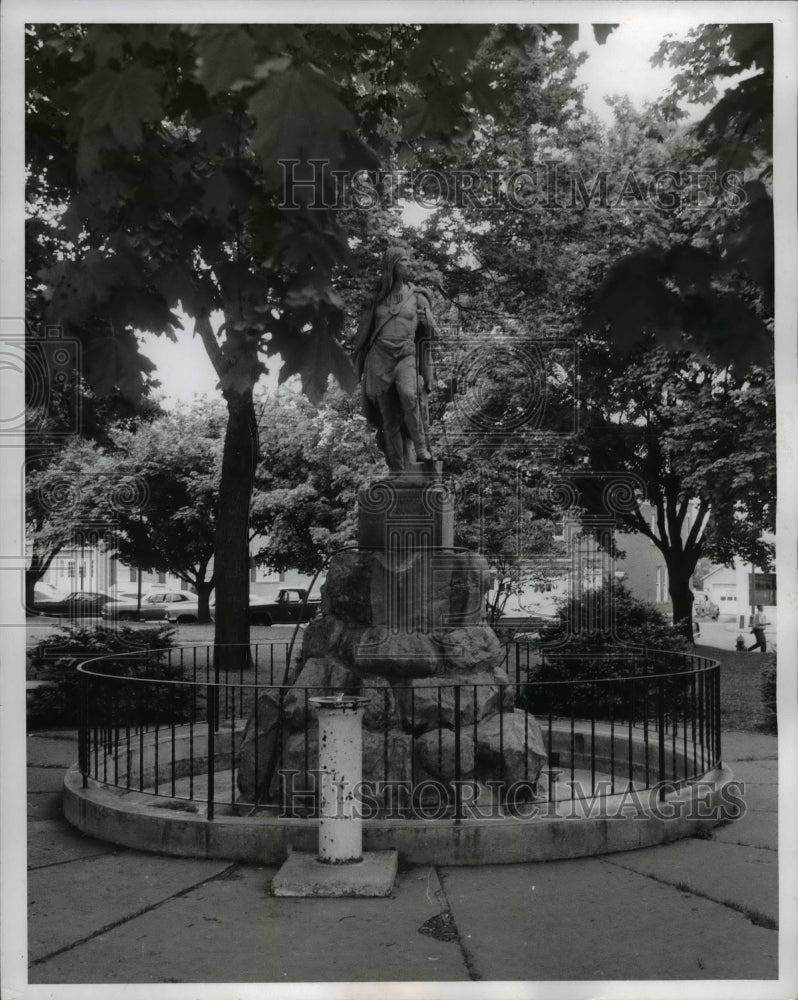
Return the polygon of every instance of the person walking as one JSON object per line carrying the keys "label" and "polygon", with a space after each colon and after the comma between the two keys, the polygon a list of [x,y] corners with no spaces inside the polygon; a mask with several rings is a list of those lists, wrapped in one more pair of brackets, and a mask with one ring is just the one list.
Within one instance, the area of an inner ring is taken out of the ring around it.
{"label": "person walking", "polygon": [[767,650],[767,646],[764,626],[766,623],[762,605],[757,605],[756,610],[751,619],[751,633],[755,636],[756,641],[752,646],[748,647],[748,651],[752,651],[758,649],[764,654]]}

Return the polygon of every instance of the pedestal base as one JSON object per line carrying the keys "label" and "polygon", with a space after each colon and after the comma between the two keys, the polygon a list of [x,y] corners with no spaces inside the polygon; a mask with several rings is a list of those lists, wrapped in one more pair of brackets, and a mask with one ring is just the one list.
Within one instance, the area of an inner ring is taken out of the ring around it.
{"label": "pedestal base", "polygon": [[437,549],[451,549],[453,545],[454,511],[454,497],[442,481],[440,468],[429,472],[419,462],[391,478],[374,482],[358,490],[358,546],[362,549],[374,549],[399,553]]}
{"label": "pedestal base", "polygon": [[365,852],[361,861],[348,864],[335,865],[320,862],[315,854],[295,851],[291,853],[273,879],[271,884],[273,895],[280,897],[387,897],[392,891],[398,867],[398,852],[394,850]]}

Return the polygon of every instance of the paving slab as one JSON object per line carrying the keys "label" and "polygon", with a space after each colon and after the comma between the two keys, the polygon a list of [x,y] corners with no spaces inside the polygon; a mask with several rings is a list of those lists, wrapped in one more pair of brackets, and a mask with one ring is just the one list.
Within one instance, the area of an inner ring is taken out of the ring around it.
{"label": "paving slab", "polygon": [[78,747],[76,734],[71,731],[63,734],[30,734],[27,739],[27,760],[28,766],[35,765],[43,766],[56,764],[67,768],[78,760]]}
{"label": "paving slab", "polygon": [[112,855],[102,855],[71,863],[36,869],[28,874],[29,960],[34,961],[85,938],[120,920],[128,919],[144,909],[161,903],[176,893],[192,888],[204,880],[219,874],[230,867],[230,862],[168,858],[128,851],[120,851]]}
{"label": "paving slab", "polygon": [[487,980],[768,979],[777,977],[778,933],[752,924],[747,918],[723,905],[678,890],[624,868],[593,858],[530,864],[441,869],[441,879],[473,976]]}
{"label": "paving slab", "polygon": [[28,766],[27,771],[27,793],[40,792],[60,792],[63,788],[64,776],[67,770],[59,766]]}
{"label": "paving slab", "polygon": [[722,733],[722,750],[723,760],[732,766],[735,761],[753,760],[778,757],[778,740],[776,736],[764,734],[731,730]]}
{"label": "paving slab", "polygon": [[109,843],[85,836],[69,824],[65,819],[61,819],[32,821],[28,823],[27,862],[29,869],[69,862],[102,854],[116,853],[119,849]]}
{"label": "paving slab", "polygon": [[749,810],[740,819],[717,826],[712,831],[712,840],[725,843],[740,844],[774,851],[778,850],[778,818],[776,813]]}
{"label": "paving slab", "polygon": [[27,820],[38,820],[57,819],[63,817],[62,798],[61,792],[33,792],[27,796]]}
{"label": "paving slab", "polygon": [[769,783],[760,783],[756,781],[746,781],[741,796],[745,803],[746,811],[770,812],[776,814],[778,810],[778,800],[779,796],[777,784]]}
{"label": "paving slab", "polygon": [[211,881],[71,950],[50,959],[30,969],[31,983],[241,982],[448,981],[469,980],[469,973],[457,940],[442,940],[418,931],[443,909],[434,868],[415,868],[399,873],[392,896],[384,898],[310,899],[272,897],[268,889],[276,868],[239,867],[228,877]]}
{"label": "paving slab", "polygon": [[778,856],[774,851],[704,839],[689,838],[676,843],[605,856],[603,860],[743,911],[778,922]]}
{"label": "paving slab", "polygon": [[746,782],[755,782],[767,784],[778,784],[778,759],[758,759],[749,761],[735,762],[731,765],[734,775],[734,779]]}

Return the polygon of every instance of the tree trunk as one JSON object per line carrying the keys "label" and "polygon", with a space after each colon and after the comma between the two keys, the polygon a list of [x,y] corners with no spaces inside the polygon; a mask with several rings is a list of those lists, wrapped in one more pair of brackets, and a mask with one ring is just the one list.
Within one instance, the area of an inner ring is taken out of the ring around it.
{"label": "tree trunk", "polygon": [[196,588],[198,600],[198,622],[202,624],[206,624],[211,622],[210,609],[210,596],[214,587],[214,578],[209,581],[196,582]]}
{"label": "tree trunk", "polygon": [[30,566],[25,571],[25,608],[27,613],[34,614],[35,586],[44,576],[61,547],[59,546],[43,557],[35,551],[32,554]]}
{"label": "tree trunk", "polygon": [[25,608],[28,613],[34,613],[35,590],[35,586],[42,578],[46,570],[37,567],[33,567],[25,570]]}
{"label": "tree trunk", "polygon": [[241,392],[230,391],[227,396],[228,418],[224,445],[215,536],[214,575],[216,590],[216,623],[215,627],[216,667],[223,673],[246,664],[249,651],[248,593],[249,589],[249,555],[248,532],[250,503],[258,452],[258,434],[251,388]]}
{"label": "tree trunk", "polygon": [[689,565],[675,561],[667,563],[669,578],[669,591],[673,608],[673,621],[690,643],[694,643],[694,638],[692,618],[693,596],[690,586],[690,581],[694,567],[693,562]]}

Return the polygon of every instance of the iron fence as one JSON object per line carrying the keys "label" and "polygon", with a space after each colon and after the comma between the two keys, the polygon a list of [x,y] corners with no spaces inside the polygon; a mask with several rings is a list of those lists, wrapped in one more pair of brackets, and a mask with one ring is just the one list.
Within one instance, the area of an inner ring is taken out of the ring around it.
{"label": "iron fence", "polygon": [[[719,663],[703,657],[652,650],[614,651],[604,659],[623,676],[577,677],[586,656],[526,651],[517,645],[507,648],[507,682],[460,684],[438,677],[352,690],[370,698],[364,717],[364,787],[374,815],[413,816],[433,803],[433,816],[461,818],[467,806],[483,800],[503,808],[512,796],[547,802],[636,790],[663,790],[697,780],[721,761]],[[279,815],[314,816],[317,743],[312,697],[336,692],[327,688],[293,687],[286,683],[289,644],[255,643],[235,676],[219,677],[212,644],[106,655],[80,665],[79,765],[85,788],[91,780],[124,791],[169,799],[173,806],[215,817],[265,810]],[[571,679],[544,679],[552,665],[561,671],[574,670]],[[152,675],[153,663],[168,666],[169,680]]]}

